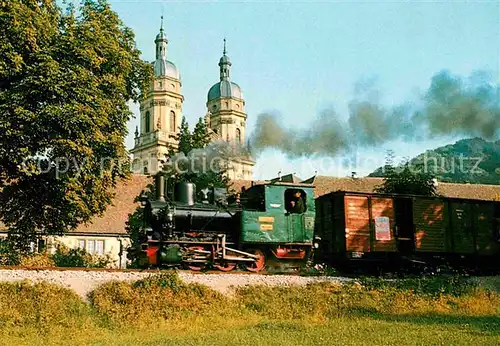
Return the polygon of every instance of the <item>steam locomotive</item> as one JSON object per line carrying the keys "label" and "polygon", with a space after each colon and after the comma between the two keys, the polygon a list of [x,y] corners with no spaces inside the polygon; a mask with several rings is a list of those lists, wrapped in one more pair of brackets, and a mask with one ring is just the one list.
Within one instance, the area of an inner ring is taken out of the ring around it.
{"label": "steam locomotive", "polygon": [[[313,196],[313,186],[309,184],[293,184],[281,182],[264,185],[255,185],[242,192],[237,200],[231,200],[226,189],[216,188],[206,189],[197,192],[194,183],[181,182],[171,186],[162,175],[155,175],[156,195],[153,199],[145,197],[140,200],[144,210],[144,240],[137,249],[140,265],[144,267],[182,267],[197,271],[213,268],[226,272],[234,269],[238,266],[252,272],[258,272],[270,266],[293,268],[303,266],[311,256],[314,245],[318,246],[318,242],[314,243],[314,226],[315,204]],[[299,214],[288,207],[296,202],[295,198],[300,198],[304,209]]]}

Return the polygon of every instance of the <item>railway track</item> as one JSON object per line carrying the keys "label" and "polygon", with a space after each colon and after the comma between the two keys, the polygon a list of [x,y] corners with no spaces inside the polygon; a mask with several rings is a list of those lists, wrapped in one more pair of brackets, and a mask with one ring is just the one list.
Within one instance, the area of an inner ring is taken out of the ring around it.
{"label": "railway track", "polygon": [[[109,268],[98,268],[76,267],[54,267],[32,266],[0,266],[0,270],[12,270],[35,271],[63,271],[99,272],[118,273],[147,273],[156,274],[168,271],[175,268],[147,269],[143,269],[129,268],[125,269]],[[201,271],[195,271],[187,269],[175,269],[177,272],[188,273],[196,275],[212,274],[229,275],[244,275],[242,274],[251,275],[278,275],[282,274],[287,275],[294,275],[301,276],[301,273],[297,272],[280,272],[274,271],[272,272],[264,270],[260,272],[253,272],[241,270],[236,270],[225,272],[219,270],[213,269]]]}

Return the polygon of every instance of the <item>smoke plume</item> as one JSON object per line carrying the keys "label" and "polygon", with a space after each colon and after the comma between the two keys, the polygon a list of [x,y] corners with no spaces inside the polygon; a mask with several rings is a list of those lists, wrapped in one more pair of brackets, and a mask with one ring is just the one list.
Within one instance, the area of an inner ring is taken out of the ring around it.
{"label": "smoke plume", "polygon": [[354,97],[349,103],[347,120],[342,121],[342,117],[332,109],[324,109],[304,131],[285,127],[277,114],[260,114],[257,120],[256,129],[251,139],[251,146],[255,154],[267,148],[275,148],[292,157],[315,155],[330,156],[355,148],[379,146],[393,140],[401,139],[406,141],[418,139],[422,140],[438,136],[454,135],[478,136],[490,140],[500,133],[500,87],[492,83],[490,77],[484,73],[477,73],[466,80],[452,75],[445,70],[432,77],[429,89],[417,99],[392,107],[383,106],[373,80],[363,81],[356,83]]}
{"label": "smoke plume", "polygon": [[245,147],[223,141],[215,141],[217,142],[212,142],[204,148],[197,148],[192,150],[186,155],[181,152],[168,157],[162,168],[163,171],[169,174],[192,173],[198,174],[202,173],[217,172],[225,170],[232,161],[248,157],[248,153]]}

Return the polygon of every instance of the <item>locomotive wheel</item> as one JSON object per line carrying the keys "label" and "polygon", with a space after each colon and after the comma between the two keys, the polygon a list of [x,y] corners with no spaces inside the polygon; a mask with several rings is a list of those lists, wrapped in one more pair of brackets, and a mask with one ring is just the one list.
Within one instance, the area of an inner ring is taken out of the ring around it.
{"label": "locomotive wheel", "polygon": [[205,264],[201,264],[199,265],[187,265],[187,268],[193,271],[201,271],[205,269],[206,267],[206,265]]}
{"label": "locomotive wheel", "polygon": [[[201,271],[206,269],[207,267],[207,263],[191,263],[190,265],[188,261],[185,265],[187,268],[193,271]],[[203,250],[205,250],[203,246],[194,246],[188,248],[188,251]]]}
{"label": "locomotive wheel", "polygon": [[258,272],[265,268],[265,256],[263,252],[261,250],[257,249],[251,249],[246,251],[247,252],[258,256],[258,259],[254,262],[246,264],[243,265],[246,270],[253,272]]}
{"label": "locomotive wheel", "polygon": [[223,263],[219,264],[215,264],[214,267],[221,271],[226,272],[228,272],[232,270],[236,267],[237,263],[233,262],[228,262],[224,261]]}

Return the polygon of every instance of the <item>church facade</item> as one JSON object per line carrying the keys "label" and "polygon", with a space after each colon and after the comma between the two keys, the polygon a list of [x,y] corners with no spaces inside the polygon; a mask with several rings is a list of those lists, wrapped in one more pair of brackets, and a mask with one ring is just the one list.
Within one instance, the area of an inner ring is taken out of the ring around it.
{"label": "church facade", "polygon": [[[176,136],[179,132],[182,119],[182,108],[184,100],[181,89],[182,85],[180,73],[175,64],[167,59],[168,40],[162,26],[155,40],[156,50],[156,58],[153,63],[154,75],[154,81],[140,103],[140,125],[136,128],[134,148],[130,150],[133,157],[133,172],[144,174],[153,174],[161,170],[161,161],[165,159],[170,148],[177,148]],[[213,141],[224,141],[233,146],[245,147],[246,120],[245,105],[241,88],[231,80],[231,62],[226,53],[226,43],[224,39],[223,54],[219,61],[219,68],[220,80],[209,89],[207,97],[205,120]],[[228,166],[227,174],[230,179],[240,179],[251,180],[255,163],[249,155],[239,156],[227,162]]]}

